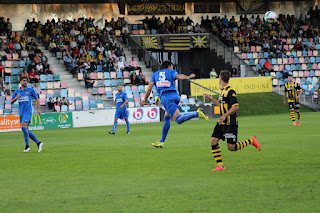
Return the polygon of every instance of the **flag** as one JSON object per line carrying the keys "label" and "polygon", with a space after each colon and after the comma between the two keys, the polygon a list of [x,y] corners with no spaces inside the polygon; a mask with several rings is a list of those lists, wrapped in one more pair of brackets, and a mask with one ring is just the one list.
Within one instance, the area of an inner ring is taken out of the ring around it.
{"label": "flag", "polygon": [[207,36],[192,36],[194,48],[207,48]]}
{"label": "flag", "polygon": [[190,50],[190,37],[161,37],[163,38],[163,42],[164,50],[179,51]]}
{"label": "flag", "polygon": [[157,49],[158,47],[158,42],[156,37],[154,36],[145,36],[147,37],[142,37],[141,40],[142,40],[142,44],[143,48],[148,49]]}

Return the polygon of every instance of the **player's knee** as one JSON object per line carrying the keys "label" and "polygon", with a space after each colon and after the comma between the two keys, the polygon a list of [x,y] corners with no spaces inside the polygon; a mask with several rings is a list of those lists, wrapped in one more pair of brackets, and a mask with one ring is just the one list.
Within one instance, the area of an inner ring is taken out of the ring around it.
{"label": "player's knee", "polygon": [[213,145],[217,145],[219,140],[220,139],[212,137],[210,142],[212,146]]}
{"label": "player's knee", "polygon": [[237,151],[235,147],[235,144],[228,144],[228,150],[231,151]]}

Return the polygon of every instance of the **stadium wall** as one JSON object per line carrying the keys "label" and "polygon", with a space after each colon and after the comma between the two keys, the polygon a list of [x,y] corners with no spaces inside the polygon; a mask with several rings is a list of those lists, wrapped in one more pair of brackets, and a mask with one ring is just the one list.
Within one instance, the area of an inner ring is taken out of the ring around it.
{"label": "stadium wall", "polygon": [[[113,125],[114,121],[115,109],[111,109],[107,110],[100,110],[80,111],[68,112],[46,113],[39,115],[33,113],[30,124],[30,130],[42,130],[51,129],[68,128],[83,127],[104,126]],[[127,112],[129,121],[131,124],[160,122],[160,107],[145,107],[143,108],[128,108]],[[13,131],[21,131],[20,126],[19,116],[11,115],[5,116],[0,116],[0,132]],[[125,121],[119,120],[118,123],[120,125],[125,124]]]}
{"label": "stadium wall", "polygon": [[[6,18],[10,17],[13,28],[13,31],[22,31],[27,19],[35,18],[37,21],[41,21],[43,23],[48,19],[56,19],[60,18],[64,20],[78,18],[88,18],[90,17],[95,18],[95,24],[101,28],[104,24],[105,18],[109,21],[113,18],[124,17],[130,23],[141,23],[141,20],[145,18],[146,15],[128,15],[124,16],[119,13],[119,8],[117,3],[106,3],[104,4],[0,4],[0,8],[1,16]],[[276,12],[277,14],[282,13],[299,16],[300,14],[307,15],[308,8],[314,5],[314,1],[281,1],[277,2],[270,2],[270,9]],[[235,16],[238,20],[239,16],[236,13],[236,2],[220,2],[220,13],[194,13],[193,3],[186,3],[185,9],[186,7],[185,15],[177,15],[180,17],[182,16],[186,18],[189,17],[196,23],[200,23],[201,19],[201,16],[209,15],[210,19],[213,16],[220,16],[227,15],[228,17]],[[162,20],[168,15],[156,15]],[[127,6],[126,8],[126,15],[127,13]]]}

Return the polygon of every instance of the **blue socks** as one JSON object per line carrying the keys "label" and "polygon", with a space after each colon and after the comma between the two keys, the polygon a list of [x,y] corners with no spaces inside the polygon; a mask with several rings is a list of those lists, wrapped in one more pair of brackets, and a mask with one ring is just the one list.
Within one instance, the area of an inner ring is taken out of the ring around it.
{"label": "blue socks", "polygon": [[162,136],[160,140],[160,142],[165,142],[166,137],[169,131],[171,125],[170,120],[172,118],[165,116],[164,117],[164,122],[162,130]]}
{"label": "blue socks", "polygon": [[36,142],[38,145],[39,141],[33,133],[29,130],[28,133],[29,133],[29,137],[35,142]]}
{"label": "blue socks", "polygon": [[22,127],[21,130],[22,128],[23,133],[26,146],[29,146],[29,132],[26,127]]}
{"label": "blue socks", "polygon": [[180,115],[175,119],[176,123],[181,124],[186,121],[191,119],[195,117],[198,117],[199,116],[198,112],[192,112],[190,113],[185,113],[181,115]]}
{"label": "blue socks", "polygon": [[116,131],[117,125],[117,121],[115,121],[113,127],[113,131],[111,132],[115,133]]}
{"label": "blue socks", "polygon": [[127,133],[131,132],[130,131],[130,124],[128,120],[126,123],[127,129]]}

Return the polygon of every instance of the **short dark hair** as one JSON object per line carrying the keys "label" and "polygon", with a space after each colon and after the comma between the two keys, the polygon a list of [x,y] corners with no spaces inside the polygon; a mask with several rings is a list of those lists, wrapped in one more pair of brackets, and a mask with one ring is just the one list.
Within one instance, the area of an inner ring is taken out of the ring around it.
{"label": "short dark hair", "polygon": [[292,74],[288,74],[288,78],[290,76],[294,77],[293,76]]}
{"label": "short dark hair", "polygon": [[223,70],[220,72],[220,76],[221,80],[225,82],[226,83],[228,83],[230,78],[231,74],[228,70]]}
{"label": "short dark hair", "polygon": [[161,69],[165,69],[172,65],[173,65],[173,63],[169,61],[164,61],[161,66]]}
{"label": "short dark hair", "polygon": [[25,79],[29,79],[26,77],[20,77],[20,82],[24,80]]}

